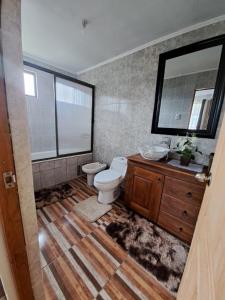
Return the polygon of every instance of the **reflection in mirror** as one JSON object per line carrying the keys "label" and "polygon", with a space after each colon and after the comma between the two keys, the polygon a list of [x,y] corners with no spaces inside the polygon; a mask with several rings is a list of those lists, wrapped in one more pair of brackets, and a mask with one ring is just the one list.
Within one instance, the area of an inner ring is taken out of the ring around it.
{"label": "reflection in mirror", "polygon": [[195,129],[205,130],[207,129],[208,121],[213,99],[214,89],[202,89],[200,90],[195,90],[191,113],[189,122],[189,126],[188,129],[197,130]]}
{"label": "reflection in mirror", "polygon": [[163,84],[160,110],[158,127],[169,128],[199,130],[207,130],[210,112],[212,106],[214,90],[216,82],[222,48],[222,45],[220,45],[179,56],[166,60]]}

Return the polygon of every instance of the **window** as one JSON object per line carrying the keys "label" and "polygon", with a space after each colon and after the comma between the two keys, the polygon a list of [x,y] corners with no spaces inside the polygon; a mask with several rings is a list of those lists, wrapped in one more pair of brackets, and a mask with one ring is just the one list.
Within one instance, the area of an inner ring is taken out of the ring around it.
{"label": "window", "polygon": [[[37,83],[38,91],[38,101],[31,101],[30,96],[26,96],[27,103],[28,117],[29,128],[30,140],[32,155],[32,159],[35,160],[50,158],[57,156],[56,145],[56,133],[55,110],[55,103],[54,80],[54,75],[37,69],[35,71]],[[29,68],[29,71],[34,69]]]}
{"label": "window", "polygon": [[30,72],[26,71],[24,71],[24,78],[25,94],[27,96],[31,96],[35,97],[37,96],[36,91],[36,78],[35,73]]}
{"label": "window", "polygon": [[38,101],[30,101],[30,94],[26,95],[28,111],[29,130],[30,136],[32,155],[32,160],[39,160],[83,153],[87,153],[92,151],[93,111],[93,94],[94,86],[91,85],[45,69],[27,66],[25,73],[32,74],[35,70],[37,85]]}
{"label": "window", "polygon": [[89,87],[57,77],[56,80],[56,92],[57,114],[58,136],[58,150],[60,155],[71,153],[82,152],[87,151],[91,151],[91,140],[92,118],[92,89]]}

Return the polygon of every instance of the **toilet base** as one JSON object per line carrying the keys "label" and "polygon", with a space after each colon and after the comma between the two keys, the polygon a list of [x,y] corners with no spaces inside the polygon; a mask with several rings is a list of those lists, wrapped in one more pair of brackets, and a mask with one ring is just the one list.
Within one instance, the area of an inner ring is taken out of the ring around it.
{"label": "toilet base", "polygon": [[98,202],[102,203],[103,204],[109,204],[113,202],[119,197],[120,193],[120,188],[118,188],[108,191],[99,191],[98,198]]}

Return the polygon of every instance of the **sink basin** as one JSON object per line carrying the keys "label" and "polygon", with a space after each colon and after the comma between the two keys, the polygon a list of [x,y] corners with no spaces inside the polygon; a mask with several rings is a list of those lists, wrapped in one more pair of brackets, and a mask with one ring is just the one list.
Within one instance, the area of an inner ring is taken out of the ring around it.
{"label": "sink basin", "polygon": [[170,149],[166,148],[167,147],[157,146],[147,146],[147,145],[139,149],[139,151],[141,155],[144,159],[153,160],[157,161],[158,160],[162,159],[164,157],[169,153]]}

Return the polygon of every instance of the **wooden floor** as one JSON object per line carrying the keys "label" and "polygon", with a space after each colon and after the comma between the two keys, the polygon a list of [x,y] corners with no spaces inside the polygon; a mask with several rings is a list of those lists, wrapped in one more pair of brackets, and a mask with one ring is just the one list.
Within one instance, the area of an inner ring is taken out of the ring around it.
{"label": "wooden floor", "polygon": [[76,195],[72,197],[37,210],[39,229],[39,241],[41,253],[41,259],[44,282],[44,287],[46,299],[72,299],[76,300],[91,299],[105,300],[112,299],[128,300],[135,299],[175,299],[155,279],[132,259],[128,255],[123,249],[110,238],[104,230],[107,224],[117,216],[119,216],[123,207],[119,202],[114,204],[112,210],[96,222],[91,224],[87,222],[77,215],[73,210],[74,205],[79,202],[96,193],[94,188],[87,187],[85,178],[81,177],[70,182],[77,190]]}

